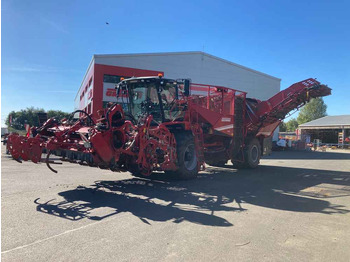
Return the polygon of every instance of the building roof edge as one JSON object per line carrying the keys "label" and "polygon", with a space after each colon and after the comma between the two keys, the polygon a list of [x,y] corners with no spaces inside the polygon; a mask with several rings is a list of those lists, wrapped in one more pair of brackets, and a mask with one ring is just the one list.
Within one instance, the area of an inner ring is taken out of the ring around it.
{"label": "building roof edge", "polygon": [[255,70],[250,68],[230,61],[210,54],[200,51],[186,51],[182,52],[166,52],[146,53],[136,53],[116,54],[95,54],[94,57],[98,58],[113,57],[117,57],[138,56],[149,56],[176,55],[181,55],[196,54],[206,56],[219,61],[232,65],[236,66],[241,68],[255,73],[258,74],[269,77],[276,80],[281,81],[281,79],[271,75]]}

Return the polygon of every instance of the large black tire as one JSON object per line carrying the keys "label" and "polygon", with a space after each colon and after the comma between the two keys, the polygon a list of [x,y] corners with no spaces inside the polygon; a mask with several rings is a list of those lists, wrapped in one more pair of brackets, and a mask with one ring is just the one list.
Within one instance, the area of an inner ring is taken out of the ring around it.
{"label": "large black tire", "polygon": [[254,138],[248,142],[246,146],[244,151],[245,155],[245,164],[244,162],[245,167],[250,168],[255,168],[259,165],[261,156],[261,146],[259,140],[255,138]]}
{"label": "large black tire", "polygon": [[187,133],[177,133],[175,135],[177,146],[177,160],[178,169],[174,173],[178,179],[191,179],[196,178],[199,171],[198,168],[198,161],[195,146],[194,139],[192,135]]}

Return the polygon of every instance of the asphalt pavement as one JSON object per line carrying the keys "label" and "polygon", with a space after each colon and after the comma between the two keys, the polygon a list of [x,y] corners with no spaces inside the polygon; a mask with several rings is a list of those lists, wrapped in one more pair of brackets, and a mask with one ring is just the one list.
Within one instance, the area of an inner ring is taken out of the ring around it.
{"label": "asphalt pavement", "polygon": [[229,164],[224,168],[209,167],[194,180],[180,181],[168,179],[162,174],[155,174],[150,178],[136,178],[127,173],[119,173],[66,163],[55,167],[59,173],[53,173],[43,164],[34,164],[30,162],[18,163],[6,155],[2,146],[2,186],[1,249],[2,261],[285,261],[350,261],[350,153],[328,152],[276,152],[261,161],[261,165],[256,170],[236,170]]}

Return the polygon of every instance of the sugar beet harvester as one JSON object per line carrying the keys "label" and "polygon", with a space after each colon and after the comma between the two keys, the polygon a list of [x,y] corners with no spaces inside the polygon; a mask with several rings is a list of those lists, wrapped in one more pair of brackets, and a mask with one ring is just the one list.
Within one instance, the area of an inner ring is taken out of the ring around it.
{"label": "sugar beet harvester", "polygon": [[[262,153],[263,139],[270,137],[280,122],[291,110],[301,107],[311,98],[325,96],[331,94],[331,89],[312,78],[294,84],[265,101],[247,98],[245,92],[219,86],[205,86],[205,95],[190,95],[192,86],[188,80],[172,80],[159,77],[126,78],[116,86],[117,103],[112,104],[109,108],[99,111],[99,117],[93,118],[84,111],[74,111],[70,119],[65,119],[60,122],[53,118],[48,119],[41,127],[33,127],[31,138],[12,134],[8,138],[7,148],[13,158],[19,162],[30,160],[35,163],[45,162],[52,171],[57,172],[50,165],[60,163],[49,159],[53,155],[57,156],[63,161],[118,171],[129,171],[136,176],[148,176],[154,171],[161,171],[185,179],[196,177],[198,172],[205,168],[205,163],[215,166],[223,165],[230,159],[235,166],[254,168],[258,166]],[[42,158],[42,153],[46,153],[46,158]],[[78,119],[73,117],[79,113]]]}

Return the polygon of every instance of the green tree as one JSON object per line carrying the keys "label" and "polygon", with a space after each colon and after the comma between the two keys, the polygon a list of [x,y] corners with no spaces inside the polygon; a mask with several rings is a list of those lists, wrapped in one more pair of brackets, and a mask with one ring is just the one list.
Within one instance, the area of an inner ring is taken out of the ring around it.
{"label": "green tree", "polygon": [[289,131],[293,132],[297,129],[299,124],[298,125],[298,121],[294,118],[293,118],[286,123],[286,127],[287,131]]}
{"label": "green tree", "polygon": [[299,114],[297,118],[297,123],[298,121],[299,125],[325,116],[327,115],[326,109],[327,111],[327,106],[324,102],[322,98],[314,98],[312,99],[311,99],[309,103],[308,103],[301,109]]}
{"label": "green tree", "polygon": [[286,123],[285,123],[282,121],[279,126],[279,130],[280,132],[284,132],[288,130],[287,129]]}
{"label": "green tree", "polygon": [[70,114],[71,113],[64,112],[60,110],[51,110],[47,111],[47,113],[48,118],[49,118],[53,117],[59,120],[62,120],[64,118],[68,118]]}
{"label": "green tree", "polygon": [[[40,108],[28,107],[28,108],[20,110],[21,111],[11,111],[7,117],[5,122],[7,126],[11,127],[18,130],[22,130],[25,129],[25,124],[29,124],[31,126],[38,126],[39,122],[38,113],[44,113],[45,111],[44,109]],[[48,114],[48,118],[53,117],[54,117],[59,120],[60,120],[69,116],[69,113],[66,113],[59,110],[50,110],[46,113]],[[10,126],[10,123],[10,115],[12,118],[12,122]]]}

